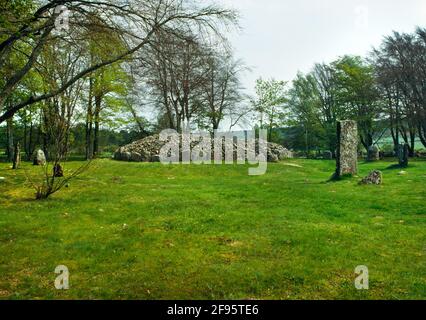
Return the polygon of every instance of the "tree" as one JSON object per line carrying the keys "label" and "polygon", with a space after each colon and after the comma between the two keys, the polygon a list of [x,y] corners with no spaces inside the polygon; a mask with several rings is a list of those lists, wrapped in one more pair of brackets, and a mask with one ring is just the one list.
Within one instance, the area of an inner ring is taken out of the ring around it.
{"label": "tree", "polygon": [[293,83],[293,87],[290,91],[290,97],[291,101],[289,109],[293,119],[304,128],[305,140],[305,147],[308,154],[311,144],[316,141],[318,147],[329,149],[334,155],[337,145],[336,131],[337,125],[337,120],[344,116],[344,108],[337,102],[337,93],[338,89],[335,64],[316,63],[308,75],[299,74]]}
{"label": "tree", "polygon": [[286,82],[273,79],[267,80],[261,78],[256,81],[256,86],[255,88],[257,97],[252,101],[253,108],[257,112],[259,116],[260,128],[262,129],[266,127],[268,128],[268,140],[271,141],[272,137],[272,129],[278,126],[283,121],[285,114],[285,102],[287,101],[286,90]]}
{"label": "tree", "polygon": [[384,111],[387,117],[395,145],[400,144],[400,136],[409,147],[409,152],[412,157],[414,154],[416,136],[418,136],[423,145],[426,147],[426,95],[423,89],[426,85],[425,75],[426,77],[426,29],[418,28],[414,34],[410,34],[394,32],[391,36],[386,37],[381,46],[373,51],[372,56],[372,60],[374,64],[378,82],[384,93],[383,97],[386,102]]}
{"label": "tree", "polygon": [[[242,92],[240,80],[240,75],[247,69],[240,60],[234,60],[231,54],[211,51],[207,56],[205,76],[207,76],[201,87],[201,102],[204,107],[201,111],[201,116],[198,121],[201,127],[205,127],[211,130],[215,130],[219,129],[221,123],[224,118],[234,119],[231,124],[232,128],[241,118],[249,112],[249,108],[245,107],[242,102],[245,98]],[[205,121],[209,122],[206,125]]]}
{"label": "tree", "polygon": [[[321,101],[319,97],[315,80],[312,75],[305,75],[299,73],[293,81],[289,93],[288,108],[290,111],[289,120],[289,124],[293,126],[301,126],[303,129],[303,137],[299,139],[304,141],[306,156],[309,155],[312,146],[318,146],[326,144],[326,140],[320,138],[325,136],[324,126],[321,125],[321,119],[320,115],[321,105]],[[297,140],[297,137],[292,138]]]}
{"label": "tree", "polygon": [[338,119],[352,119],[357,121],[362,143],[367,150],[380,139],[384,132],[380,122],[382,115],[380,98],[373,66],[367,63],[359,57],[345,56],[329,64],[316,64],[311,72],[305,75],[299,73],[293,82],[289,94],[289,109],[291,113],[292,123],[303,127],[305,134],[305,147],[308,154],[313,144],[327,148],[334,153],[336,149],[336,127]]}
{"label": "tree", "polygon": [[377,143],[376,139],[380,139],[383,134],[383,128],[381,128],[379,120],[381,107],[377,85],[374,73],[374,67],[365,63],[361,57],[351,56],[346,56],[333,63],[336,73],[335,77],[337,86],[336,97],[339,105],[343,108],[347,118],[357,121],[360,140],[367,152],[373,144]]}
{"label": "tree", "polygon": [[[190,29],[196,26],[218,32],[218,24],[236,21],[235,12],[215,6],[197,7],[189,1],[177,0],[162,1],[152,0],[133,0],[117,3],[111,0],[106,0],[102,2],[91,2],[80,0],[67,0],[55,1],[51,0],[40,6],[26,19],[19,23],[0,43],[0,67],[12,54],[16,54],[16,45],[20,43],[30,43],[31,47],[30,53],[23,55],[24,65],[11,73],[0,87],[0,124],[18,111],[34,103],[46,100],[60,94],[81,79],[101,68],[112,64],[130,56],[146,46],[153,34],[162,29],[172,33],[176,30]],[[126,44],[125,49],[98,62],[92,63],[87,57],[82,58],[79,70],[73,77],[69,77],[61,86],[44,93],[33,95],[29,98],[20,100],[10,105],[8,109],[4,110],[7,100],[37,62],[43,49],[50,44],[51,40],[57,37],[69,45],[77,48],[84,42],[77,36],[85,33],[83,31],[92,29],[95,27],[103,28],[105,32],[120,38]],[[60,37],[53,34],[55,21],[58,16],[54,9],[59,4],[67,6],[73,13],[70,19],[70,32]],[[8,14],[3,14],[3,18],[8,19],[8,25],[10,19]]]}
{"label": "tree", "polygon": [[213,130],[218,128],[223,119],[240,116],[243,112],[243,106],[240,102],[244,99],[239,80],[240,73],[245,69],[241,61],[235,61],[223,42],[210,41],[200,38],[197,34],[185,32],[172,35],[164,32],[157,32],[153,37],[148,48],[138,56],[140,66],[136,66],[136,70],[145,70],[137,76],[144,80],[150,89],[147,95],[151,98],[158,112],[158,128],[171,128],[181,132],[185,123],[194,127]]}
{"label": "tree", "polygon": [[151,94],[157,104],[160,108],[160,112],[165,118],[167,126],[180,132],[183,128],[184,123],[192,123],[201,110],[201,102],[199,97],[203,94],[202,89],[205,82],[207,69],[205,68],[207,56],[204,48],[204,44],[198,41],[196,35],[191,33],[180,33],[176,35],[171,35],[164,32],[158,32],[155,36],[150,49],[142,59],[144,64],[147,68],[145,75],[148,84],[152,89]]}

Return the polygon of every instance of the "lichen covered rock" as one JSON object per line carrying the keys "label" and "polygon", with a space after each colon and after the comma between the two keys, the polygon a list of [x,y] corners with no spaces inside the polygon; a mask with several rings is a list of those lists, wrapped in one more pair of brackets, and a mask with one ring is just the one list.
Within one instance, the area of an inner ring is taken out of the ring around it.
{"label": "lichen covered rock", "polygon": [[337,131],[338,145],[337,151],[336,168],[335,177],[339,178],[346,175],[356,175],[358,171],[357,162],[357,155],[358,137],[357,122],[350,120],[338,121]]}
{"label": "lichen covered rock", "polygon": [[378,170],[374,170],[368,174],[366,177],[361,180],[360,184],[371,184],[378,185],[382,184],[383,178],[382,172]]}

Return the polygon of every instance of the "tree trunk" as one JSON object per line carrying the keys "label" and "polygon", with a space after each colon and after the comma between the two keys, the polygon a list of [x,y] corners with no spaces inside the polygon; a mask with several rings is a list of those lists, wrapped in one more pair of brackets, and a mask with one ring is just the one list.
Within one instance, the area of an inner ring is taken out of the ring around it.
{"label": "tree trunk", "polygon": [[138,116],[136,111],[131,104],[130,106],[129,104],[129,109],[139,130],[139,135],[141,136],[146,132],[144,128],[144,125],[141,120]]}
{"label": "tree trunk", "polygon": [[415,141],[416,135],[415,130],[414,130],[410,128],[410,132],[409,133],[410,137],[409,148],[409,157],[414,157],[415,155]]}
{"label": "tree trunk", "polygon": [[13,123],[13,118],[9,118],[8,120],[7,118],[7,150],[6,148],[7,154],[7,158],[9,162],[12,162],[14,159],[14,142]]}
{"label": "tree trunk", "polygon": [[[309,128],[305,127],[305,149],[307,159],[309,156],[309,149],[310,151],[308,136],[308,129]],[[333,150],[329,150],[333,153],[334,153]]]}
{"label": "tree trunk", "polygon": [[24,125],[23,142],[23,148],[26,155],[27,155],[27,147],[28,143],[27,139],[28,133],[28,128],[26,114],[26,109],[24,113],[25,115],[23,121]]}
{"label": "tree trunk", "polygon": [[270,142],[272,142],[272,131],[273,127],[271,122],[269,125],[268,140]]}
{"label": "tree trunk", "polygon": [[370,146],[371,145],[369,145],[367,140],[364,139],[363,135],[360,135],[360,139],[361,143],[366,150],[367,154]]}
{"label": "tree trunk", "polygon": [[219,122],[215,120],[217,119],[213,118],[212,121],[213,130],[218,130],[219,126]]}
{"label": "tree trunk", "polygon": [[395,130],[392,126],[391,129],[391,133],[394,146],[400,145],[399,144],[399,130],[397,129]]}
{"label": "tree trunk", "polygon": [[21,144],[17,143],[14,148],[14,152],[13,165],[12,169],[17,170],[15,169],[19,169],[21,160],[20,153],[20,145]]}
{"label": "tree trunk", "polygon": [[93,85],[93,81],[91,77],[89,80],[89,94],[87,112],[86,116],[85,133],[85,137],[86,141],[85,146],[85,154],[86,160],[90,160],[93,156],[92,143],[93,120],[93,107],[92,103],[93,98],[92,95]]}
{"label": "tree trunk", "polygon": [[31,161],[31,157],[34,152],[33,139],[33,123],[31,120],[30,124],[29,137],[28,141],[28,145],[26,149],[26,155],[27,161]]}
{"label": "tree trunk", "polygon": [[93,157],[97,157],[97,156],[99,152],[99,136],[100,120],[100,116],[102,97],[100,96],[95,96],[95,103],[94,122],[95,126],[94,127],[93,149]]}
{"label": "tree trunk", "polygon": [[418,125],[418,129],[419,137],[424,147],[426,148],[426,127],[424,127],[420,122]]}

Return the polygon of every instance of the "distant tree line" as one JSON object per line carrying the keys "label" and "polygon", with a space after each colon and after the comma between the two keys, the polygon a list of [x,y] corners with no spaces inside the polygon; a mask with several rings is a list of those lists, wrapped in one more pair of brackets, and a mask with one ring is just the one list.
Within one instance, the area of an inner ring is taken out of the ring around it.
{"label": "distant tree line", "polygon": [[336,122],[340,119],[352,119],[358,122],[360,141],[365,150],[376,144],[386,135],[390,134],[394,145],[408,144],[411,157],[415,153],[415,142],[419,140],[426,148],[426,30],[418,27],[415,33],[409,34],[395,32],[389,36],[366,58],[355,56],[345,56],[329,64],[316,64],[309,74],[297,74],[288,91],[288,102],[282,106],[288,111],[289,117],[287,124],[301,128],[297,138],[299,142],[304,141],[306,150],[321,148],[333,151],[336,149]]}

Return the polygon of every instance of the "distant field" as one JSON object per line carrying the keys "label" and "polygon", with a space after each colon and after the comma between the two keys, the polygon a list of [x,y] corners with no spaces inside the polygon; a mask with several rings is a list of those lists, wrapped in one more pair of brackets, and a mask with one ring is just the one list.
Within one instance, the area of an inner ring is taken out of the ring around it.
{"label": "distant field", "polygon": [[[0,176],[7,178],[0,182],[0,299],[48,298],[95,299],[285,299],[426,299],[426,161],[411,162],[404,175],[399,175],[400,169],[387,169],[392,162],[359,163],[361,177],[373,169],[384,170],[383,186],[359,186],[357,177],[327,184],[334,168],[334,161],[294,160],[269,165],[267,174],[259,177],[247,176],[247,166],[164,166],[160,164],[126,163],[103,159],[95,161],[89,172],[71,182],[70,186],[46,201],[33,201],[33,191],[26,186],[24,170],[11,171],[8,164],[0,163]],[[70,270],[70,290],[60,292],[54,288],[55,266],[65,264]],[[367,265],[370,273],[370,290],[359,291],[354,288],[354,268],[359,265]],[[26,164],[26,168],[33,174],[40,169]],[[80,162],[72,162],[67,165],[75,168]]]}
{"label": "distant field", "polygon": [[[393,145],[393,141],[391,137],[385,137],[387,138],[382,138],[379,143],[380,146],[382,147],[386,145],[390,145],[391,146]],[[419,139],[418,138],[415,142],[415,148],[416,150],[420,150],[425,149],[425,148]],[[402,140],[401,143],[404,143]]]}

